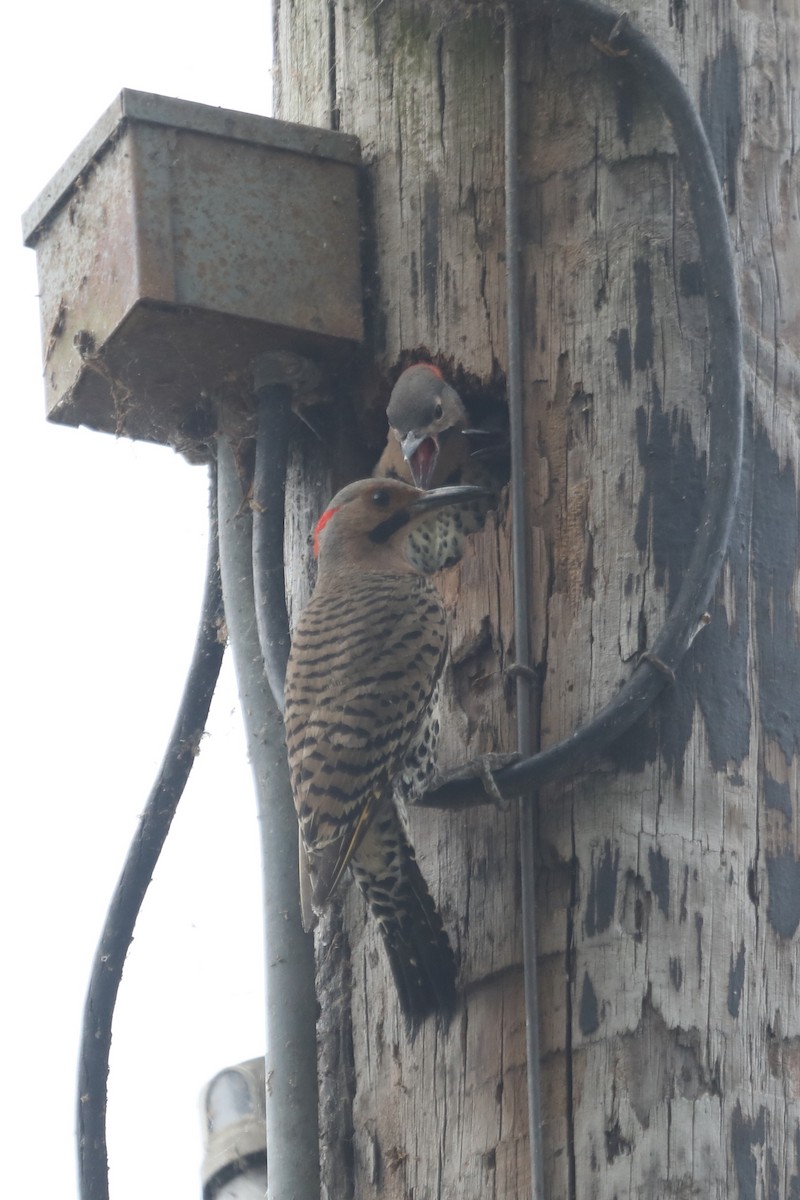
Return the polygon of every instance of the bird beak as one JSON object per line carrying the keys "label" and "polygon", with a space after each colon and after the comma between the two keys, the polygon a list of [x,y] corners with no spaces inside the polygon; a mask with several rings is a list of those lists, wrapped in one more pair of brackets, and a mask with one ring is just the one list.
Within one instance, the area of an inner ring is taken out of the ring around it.
{"label": "bird beak", "polygon": [[424,492],[410,505],[410,509],[416,514],[423,514],[438,508],[467,504],[477,499],[494,495],[491,489],[479,486],[469,485],[459,485],[439,488]]}
{"label": "bird beak", "polygon": [[439,447],[437,439],[429,435],[420,435],[411,430],[401,441],[401,449],[410,469],[415,485],[423,489],[427,489],[432,479],[439,453]]}

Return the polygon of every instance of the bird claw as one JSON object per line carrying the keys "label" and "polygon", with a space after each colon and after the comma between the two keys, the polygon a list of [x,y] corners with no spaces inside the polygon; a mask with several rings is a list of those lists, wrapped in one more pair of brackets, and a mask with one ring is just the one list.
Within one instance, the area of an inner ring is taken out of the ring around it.
{"label": "bird claw", "polygon": [[508,812],[512,800],[502,795],[494,779],[494,773],[512,765],[520,760],[520,753],[514,753],[486,753],[464,765],[450,770],[437,777],[433,784],[428,790],[432,790],[445,784],[452,784],[477,778],[481,780],[487,796],[501,812]]}
{"label": "bird claw", "polygon": [[[511,758],[516,761],[520,755],[505,756],[495,755],[483,755],[476,762],[478,773],[487,794],[501,812],[508,812],[512,801],[502,795],[495,781],[489,761],[490,758]],[[510,765],[508,762],[503,765]]]}

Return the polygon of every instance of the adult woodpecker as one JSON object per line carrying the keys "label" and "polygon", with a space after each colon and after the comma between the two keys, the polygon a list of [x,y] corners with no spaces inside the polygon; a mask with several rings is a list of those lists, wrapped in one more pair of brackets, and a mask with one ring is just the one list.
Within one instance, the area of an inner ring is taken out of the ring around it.
{"label": "adult woodpecker", "polygon": [[407,368],[400,376],[392,391],[387,409],[389,432],[386,446],[373,472],[375,476],[402,479],[424,489],[471,483],[484,489],[484,494],[463,507],[454,518],[442,518],[437,524],[430,569],[452,564],[463,554],[465,536],[483,527],[492,496],[499,490],[499,481],[482,460],[486,440],[497,442],[497,435],[469,427],[468,415],[459,394],[445,380],[439,369],[431,363],[418,363]]}
{"label": "adult woodpecker", "polygon": [[407,829],[405,806],[422,792],[435,770],[438,723],[433,715],[437,686],[447,654],[447,618],[438,594],[426,576],[429,551],[439,517],[456,513],[482,493],[479,488],[463,486],[424,491],[395,479],[369,479],[350,484],[336,495],[318,522],[313,536],[319,567],[316,588],[294,631],[285,685],[285,723],[293,793],[310,874],[312,905],[321,910],[349,868],[363,892],[382,934],[407,1026],[413,1032],[429,1014],[438,1013],[446,1023],[455,1003],[455,959],[440,917],[419,868]]}

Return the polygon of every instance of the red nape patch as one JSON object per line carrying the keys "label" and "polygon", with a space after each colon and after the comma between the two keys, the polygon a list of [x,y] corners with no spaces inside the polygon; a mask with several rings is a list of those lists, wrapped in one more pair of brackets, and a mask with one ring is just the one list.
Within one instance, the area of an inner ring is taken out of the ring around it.
{"label": "red nape patch", "polygon": [[318,521],[315,527],[313,537],[313,549],[315,558],[319,557],[319,539],[321,532],[337,511],[340,511],[338,506],[329,509],[325,511]]}
{"label": "red nape patch", "polygon": [[440,380],[444,382],[444,378],[441,372],[438,367],[431,363],[421,363],[417,365],[423,366],[429,370]]}

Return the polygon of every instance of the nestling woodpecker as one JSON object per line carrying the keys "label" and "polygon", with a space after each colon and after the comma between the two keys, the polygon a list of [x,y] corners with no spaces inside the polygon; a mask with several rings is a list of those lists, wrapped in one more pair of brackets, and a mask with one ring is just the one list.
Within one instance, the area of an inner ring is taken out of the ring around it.
{"label": "nestling woodpecker", "polygon": [[[400,376],[392,391],[387,409],[387,417],[390,429],[387,445],[374,471],[375,475],[402,478],[425,490],[444,484],[464,482],[460,476],[468,462],[469,448],[463,432],[468,423],[466,410],[459,395],[445,380],[439,369],[431,363],[418,363],[407,368]],[[454,471],[459,477],[450,479]]]}
{"label": "nestling woodpecker", "polygon": [[469,483],[487,489],[487,494],[462,507],[455,519],[442,517],[438,523],[430,570],[455,562],[463,553],[463,537],[483,527],[487,511],[493,502],[487,496],[496,495],[500,483],[480,458],[485,431],[470,428],[466,409],[459,395],[446,381],[437,367],[429,363],[418,363],[407,368],[400,376],[392,391],[387,409],[389,432],[387,444],[373,472],[374,476],[399,478],[425,489]]}
{"label": "nestling woodpecker", "polygon": [[318,522],[313,536],[319,567],[316,588],[294,631],[285,685],[285,723],[293,794],[310,871],[313,907],[322,909],[349,867],[380,927],[407,1026],[412,1033],[428,1015],[436,1013],[446,1022],[455,1004],[455,959],[439,914],[420,871],[408,833],[405,807],[422,792],[435,771],[438,724],[432,715],[448,642],[446,615],[436,590],[426,576],[430,544],[440,517],[453,514],[483,495],[480,488],[463,486],[424,491],[396,479],[369,479],[350,484],[336,495]]}

